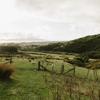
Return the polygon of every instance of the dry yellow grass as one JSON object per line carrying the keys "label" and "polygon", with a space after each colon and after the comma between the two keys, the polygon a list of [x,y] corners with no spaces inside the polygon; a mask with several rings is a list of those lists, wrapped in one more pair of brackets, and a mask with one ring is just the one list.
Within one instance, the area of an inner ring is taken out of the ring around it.
{"label": "dry yellow grass", "polygon": [[14,70],[15,67],[13,65],[9,64],[0,64],[0,78],[3,79],[10,79],[11,75],[14,73],[15,69]]}

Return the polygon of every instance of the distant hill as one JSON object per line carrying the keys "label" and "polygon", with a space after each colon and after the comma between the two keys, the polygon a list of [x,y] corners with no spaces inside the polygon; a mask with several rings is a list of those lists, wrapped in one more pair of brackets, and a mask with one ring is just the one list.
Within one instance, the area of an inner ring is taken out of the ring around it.
{"label": "distant hill", "polygon": [[99,55],[100,57],[100,34],[96,35],[94,35],[88,36],[74,40],[66,42],[64,42],[52,43],[44,46],[40,46],[38,49],[41,51],[50,51],[54,52],[58,51],[59,52],[74,53],[86,53],[91,56],[93,55],[94,57],[94,55],[97,56]]}

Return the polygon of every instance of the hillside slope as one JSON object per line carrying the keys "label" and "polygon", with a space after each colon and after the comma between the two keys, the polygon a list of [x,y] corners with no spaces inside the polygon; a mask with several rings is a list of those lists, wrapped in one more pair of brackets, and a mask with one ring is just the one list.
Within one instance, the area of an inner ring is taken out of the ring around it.
{"label": "hillside slope", "polygon": [[57,51],[61,52],[74,53],[87,53],[91,55],[92,54],[100,54],[100,34],[96,35],[94,35],[88,36],[74,40],[66,42],[53,43],[45,46],[40,46],[38,49],[41,51],[51,51],[56,52]]}

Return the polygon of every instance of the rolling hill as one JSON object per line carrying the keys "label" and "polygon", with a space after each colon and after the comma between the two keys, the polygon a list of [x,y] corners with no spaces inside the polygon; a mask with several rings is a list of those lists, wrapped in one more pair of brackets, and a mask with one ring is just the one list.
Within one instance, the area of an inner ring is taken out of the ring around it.
{"label": "rolling hill", "polygon": [[98,59],[98,55],[100,58],[100,34],[96,35],[94,35],[88,36],[74,40],[66,42],[64,42],[52,43],[44,46],[40,46],[38,49],[38,50],[43,51],[47,51],[58,52],[56,51],[60,52],[73,53],[87,53],[90,57],[94,56],[92,57],[97,57]]}

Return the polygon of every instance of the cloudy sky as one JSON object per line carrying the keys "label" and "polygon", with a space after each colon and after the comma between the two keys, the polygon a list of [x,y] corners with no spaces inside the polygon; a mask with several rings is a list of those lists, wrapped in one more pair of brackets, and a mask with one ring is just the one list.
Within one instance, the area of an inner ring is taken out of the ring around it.
{"label": "cloudy sky", "polygon": [[0,0],[0,39],[2,40],[11,39],[15,39],[15,38],[19,40],[25,39],[26,40],[40,39],[47,40],[70,40],[84,36],[89,35],[96,34],[100,33],[100,0]]}

